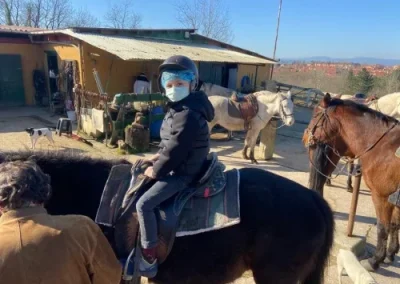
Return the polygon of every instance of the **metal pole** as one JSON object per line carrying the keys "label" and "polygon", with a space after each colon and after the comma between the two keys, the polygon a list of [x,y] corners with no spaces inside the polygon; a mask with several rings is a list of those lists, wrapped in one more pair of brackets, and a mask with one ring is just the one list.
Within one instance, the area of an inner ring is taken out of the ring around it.
{"label": "metal pole", "polygon": [[[280,20],[281,10],[282,4],[282,0],[279,1],[278,16],[277,21],[276,34],[274,46],[273,57],[274,61],[276,58],[276,51],[278,39],[279,32]],[[270,76],[270,80],[272,80],[273,76],[274,69],[274,65],[273,64],[271,69]]]}
{"label": "metal pole", "polygon": [[273,59],[276,59],[276,51],[278,39],[279,32],[280,20],[281,10],[282,4],[282,0],[279,1],[278,15],[277,22],[276,35],[275,42],[274,46]]}
{"label": "metal pole", "polygon": [[352,195],[351,208],[350,208],[348,224],[347,229],[347,234],[350,238],[353,234],[353,231],[356,213],[358,202],[360,187],[361,179],[362,177],[360,165],[355,165],[356,169],[356,174],[354,182],[353,194]]}

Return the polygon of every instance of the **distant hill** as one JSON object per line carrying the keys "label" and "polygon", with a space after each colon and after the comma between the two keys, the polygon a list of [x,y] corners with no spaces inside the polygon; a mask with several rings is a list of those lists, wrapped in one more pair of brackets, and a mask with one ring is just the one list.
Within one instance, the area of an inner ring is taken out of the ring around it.
{"label": "distant hill", "polygon": [[400,65],[400,59],[385,59],[369,57],[365,57],[343,58],[333,58],[325,56],[312,56],[314,57],[296,58],[284,58],[279,61],[282,63],[291,63],[295,61],[308,62],[316,61],[319,62],[332,62],[336,63],[343,62],[348,63],[369,64],[371,65],[378,64],[387,66]]}

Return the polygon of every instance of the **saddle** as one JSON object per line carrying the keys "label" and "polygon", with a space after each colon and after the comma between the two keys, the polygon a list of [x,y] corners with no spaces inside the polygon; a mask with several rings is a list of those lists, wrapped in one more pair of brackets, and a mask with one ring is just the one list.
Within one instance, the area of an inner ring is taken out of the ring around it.
{"label": "saddle", "polygon": [[[164,262],[172,249],[175,238],[217,230],[240,223],[239,186],[239,171],[235,169],[226,171],[224,165],[219,162],[216,153],[211,153],[208,158],[203,171],[195,183],[177,193],[175,196],[162,203],[155,211],[158,223],[159,243],[157,250],[157,256],[159,263]],[[112,236],[109,240],[118,258],[124,261],[125,268],[123,272],[124,279],[131,279],[137,269],[140,241],[139,225],[137,220],[136,205],[139,198],[156,182],[142,174],[151,163],[139,160],[133,165],[119,165],[112,168],[104,190],[102,196],[95,221],[106,228],[109,235],[112,228]]]}
{"label": "saddle", "polygon": [[259,108],[257,98],[252,94],[241,96],[236,93],[233,93],[229,101],[228,106],[228,113],[230,117],[240,118],[244,120],[244,130],[250,130],[250,122],[258,113]]}

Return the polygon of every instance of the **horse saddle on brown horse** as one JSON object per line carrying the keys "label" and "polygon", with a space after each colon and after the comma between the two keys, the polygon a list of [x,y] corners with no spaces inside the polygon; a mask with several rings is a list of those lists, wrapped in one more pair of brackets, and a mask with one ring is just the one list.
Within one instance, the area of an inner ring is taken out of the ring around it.
{"label": "horse saddle on brown horse", "polygon": [[228,116],[236,118],[240,118],[244,120],[244,129],[246,130],[250,129],[250,122],[257,114],[259,108],[257,98],[253,94],[245,95],[247,96],[242,96],[234,92],[229,100],[228,105]]}
{"label": "horse saddle on brown horse", "polygon": [[[173,197],[162,203],[155,211],[158,223],[159,244],[157,250],[157,256],[159,263],[165,261],[172,248],[175,238],[185,236],[197,234],[220,229],[240,223],[239,186],[239,171],[235,169],[224,172],[224,165],[219,162],[215,153],[210,153],[201,176],[189,188],[183,189]],[[152,163],[139,160],[133,165],[119,165],[112,168],[103,193],[96,217],[96,223],[108,227],[113,231],[108,238],[117,256],[124,264],[124,269],[123,273],[124,279],[131,279],[136,275],[140,252],[140,236],[136,210],[136,204],[139,199],[156,181],[144,176],[144,171]]]}

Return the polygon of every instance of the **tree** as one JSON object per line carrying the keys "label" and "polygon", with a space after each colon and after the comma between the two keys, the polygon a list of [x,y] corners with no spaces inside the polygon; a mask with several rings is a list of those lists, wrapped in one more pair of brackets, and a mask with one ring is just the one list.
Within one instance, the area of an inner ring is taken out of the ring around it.
{"label": "tree", "polygon": [[7,25],[24,25],[38,28],[41,27],[51,29],[61,28],[67,26],[69,18],[70,18],[73,12],[70,0],[0,0],[0,21]]}
{"label": "tree", "polygon": [[101,26],[100,21],[87,10],[87,8],[81,8],[79,9],[74,11],[73,15],[71,20],[69,21],[68,26],[73,27],[97,27]]}
{"label": "tree", "polygon": [[[44,9],[44,16],[43,18],[44,22],[42,26],[48,29],[56,29],[68,26],[68,20],[71,16],[73,12],[72,6],[71,5],[70,0],[47,0],[43,3],[45,4]],[[36,0],[41,1],[43,0]]]}
{"label": "tree", "polygon": [[123,0],[112,4],[109,8],[106,14],[105,18],[108,26],[113,28],[122,29],[128,28],[133,29],[138,28],[140,25],[142,20],[141,16],[134,11],[134,4],[132,0]]}
{"label": "tree", "polygon": [[369,73],[367,69],[363,68],[362,69],[358,74],[357,77],[357,84],[358,90],[356,91],[363,93],[363,94],[367,94],[373,89],[374,85],[374,76]]}
{"label": "tree", "polygon": [[19,26],[19,25],[24,23],[24,14],[23,12],[25,4],[25,0],[0,0],[0,22],[5,24],[8,25],[15,25]]}
{"label": "tree", "polygon": [[189,28],[197,29],[200,34],[220,41],[229,43],[232,42],[234,36],[231,25],[229,10],[224,0],[178,0],[175,6],[176,12],[176,17],[179,22],[186,27]]}
{"label": "tree", "polygon": [[354,74],[354,71],[351,69],[350,69],[347,75],[346,85],[345,92],[350,94],[354,94],[357,90],[358,87],[357,78]]}

